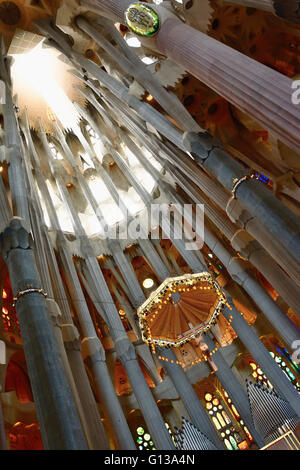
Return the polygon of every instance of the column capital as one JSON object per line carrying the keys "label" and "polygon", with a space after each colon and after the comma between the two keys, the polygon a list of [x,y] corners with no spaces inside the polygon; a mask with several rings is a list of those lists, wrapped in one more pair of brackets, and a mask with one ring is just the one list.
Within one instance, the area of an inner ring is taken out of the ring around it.
{"label": "column capital", "polygon": [[88,237],[82,237],[80,240],[80,249],[82,254],[84,258],[94,257],[95,255],[93,248],[90,242],[87,238]]}
{"label": "column capital", "polygon": [[80,335],[75,325],[71,324],[63,324],[62,326],[61,324],[62,331],[62,335],[65,346],[67,350],[75,350],[80,351],[81,349]]}
{"label": "column capital", "polygon": [[221,142],[215,138],[210,134],[205,131],[200,133],[192,132],[185,132],[183,135],[183,145],[187,151],[197,153],[197,156],[201,155],[201,159],[204,160],[209,157],[210,152],[215,148],[223,148]]}
{"label": "column capital", "polygon": [[250,235],[243,229],[238,229],[234,234],[230,241],[233,248],[243,256],[247,260],[249,260],[252,254],[257,251],[264,251],[262,246]]}
{"label": "column capital", "polygon": [[131,361],[136,360],[137,356],[136,355],[135,349],[130,340],[127,336],[124,335],[119,337],[114,340],[116,352],[118,357],[122,364],[123,366],[127,362]]}
{"label": "column capital", "polygon": [[56,234],[56,245],[58,249],[66,250],[67,248],[67,241],[65,237],[65,236],[61,230],[58,230]]}
{"label": "column capital", "polygon": [[61,320],[62,314],[59,306],[55,300],[50,298],[45,298],[46,308],[53,324],[53,325],[57,327],[61,327]]}
{"label": "column capital", "polygon": [[4,260],[7,260],[9,253],[12,249],[21,249],[25,250],[33,248],[33,240],[30,232],[30,228],[24,219],[20,217],[15,216],[10,220],[9,224],[0,235],[0,250]]}
{"label": "column capital", "polygon": [[232,278],[239,284],[243,286],[244,281],[249,278],[249,273],[250,265],[245,261],[237,257],[232,257],[226,267]]}
{"label": "column capital", "polygon": [[95,336],[93,337],[87,337],[82,340],[82,352],[83,358],[84,360],[88,358],[97,357],[101,362],[105,362],[105,351],[99,338]]}
{"label": "column capital", "polygon": [[229,218],[233,223],[237,223],[243,227],[244,228],[249,220],[253,218],[241,205],[239,201],[236,198],[230,197],[227,203],[226,208],[226,212]]}

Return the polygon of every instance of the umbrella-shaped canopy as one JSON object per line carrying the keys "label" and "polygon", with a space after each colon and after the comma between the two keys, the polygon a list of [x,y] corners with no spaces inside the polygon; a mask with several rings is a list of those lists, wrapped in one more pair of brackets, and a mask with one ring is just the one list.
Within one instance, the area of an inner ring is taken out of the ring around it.
{"label": "umbrella-shaped canopy", "polygon": [[162,347],[167,346],[179,346],[184,343],[193,339],[200,333],[208,330],[221,312],[226,300],[226,298],[219,285],[208,272],[194,274],[188,274],[178,277],[172,278],[168,278],[162,283],[158,289],[153,292],[147,300],[138,310],[139,323],[142,331],[144,342],[157,344]]}

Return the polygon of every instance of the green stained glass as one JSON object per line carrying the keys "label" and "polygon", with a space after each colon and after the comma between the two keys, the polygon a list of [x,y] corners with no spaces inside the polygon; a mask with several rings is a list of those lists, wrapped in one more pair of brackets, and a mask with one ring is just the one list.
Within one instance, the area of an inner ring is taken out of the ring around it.
{"label": "green stained glass", "polygon": [[144,428],[140,427],[138,427],[137,429],[137,433],[140,437],[141,436],[143,435],[145,431]]}

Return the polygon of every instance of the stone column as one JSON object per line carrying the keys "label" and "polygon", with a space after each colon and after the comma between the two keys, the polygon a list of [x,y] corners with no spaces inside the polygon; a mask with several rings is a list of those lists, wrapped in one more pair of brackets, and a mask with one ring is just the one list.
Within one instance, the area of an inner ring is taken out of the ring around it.
{"label": "stone column", "polygon": [[[106,21],[103,17],[98,19],[97,25],[99,29],[99,24],[105,28],[103,34],[90,23],[82,15],[76,18],[76,25],[90,36],[101,48],[105,50],[115,64],[116,64],[127,74],[134,77],[140,85],[141,85],[149,92],[171,117],[185,130],[190,130],[194,129],[199,132],[200,127],[187,111],[187,110],[177,97],[173,93],[169,93],[153,76],[146,66],[129,46],[110,21]],[[105,38],[104,34],[109,32],[121,50],[113,46],[112,43]]]}
{"label": "stone column", "polygon": [[160,244],[160,240],[159,239],[157,240],[153,239],[149,242],[155,246],[159,254],[161,259],[162,259],[164,263],[169,273],[170,271],[171,277],[173,274],[173,272],[172,272],[174,269],[166,255],[163,249]]}
{"label": "stone column", "polygon": [[88,379],[82,358],[80,337],[76,327],[72,324],[64,324],[62,327],[62,332],[68,358],[73,374],[76,379],[76,383],[78,392],[82,399],[81,402],[87,424],[87,436],[90,443],[90,448],[94,450],[110,449],[108,443],[102,423],[101,423],[99,411]]}
{"label": "stone column", "polygon": [[83,356],[88,365],[92,370],[99,400],[103,405],[105,410],[109,417],[109,422],[110,422],[120,450],[136,450],[136,446],[133,439],[125,417],[122,408],[118,399],[107,368],[104,349],[99,339],[96,336],[83,338],[82,346]]}
{"label": "stone column", "polygon": [[250,177],[249,173],[222,148],[221,144],[207,133],[200,134],[188,134],[184,137],[187,146],[194,155],[199,164],[218,179],[227,190],[232,192],[232,199],[236,199],[240,202],[241,206],[260,222],[263,229],[289,252],[293,255],[296,260],[300,261],[300,225],[299,218],[294,214],[265,187],[265,185]]}
{"label": "stone column", "polygon": [[119,269],[128,288],[134,301],[134,307],[137,308],[143,304],[146,299],[142,289],[137,279],[134,271],[131,264],[127,259],[121,247],[119,242],[116,240],[108,240],[107,244]]}
{"label": "stone column", "polygon": [[[24,349],[39,422],[44,445],[46,449],[86,449],[86,443],[83,435],[73,399],[63,368],[62,362],[57,348],[57,344],[46,308],[43,294],[38,291],[30,291],[26,294],[20,296],[16,303],[16,308],[19,320]],[[14,297],[29,289],[37,289],[41,288],[34,261],[32,249],[32,241],[27,228],[21,219],[15,217],[1,235],[0,239],[2,255],[8,266]]]}
{"label": "stone column", "polygon": [[[222,354],[222,349],[212,354],[212,359],[217,368],[215,373],[224,388],[229,395],[257,444],[262,448],[264,445],[264,441],[255,428],[251,414],[249,400],[247,394],[228,365]],[[215,349],[215,344],[209,334],[204,333],[203,338],[210,352]]]}
{"label": "stone column", "polygon": [[97,295],[106,315],[105,319],[109,326],[114,343],[117,355],[125,369],[137,400],[150,432],[152,436],[157,448],[168,450],[174,448],[171,438],[165,427],[162,417],[137,360],[135,349],[128,337],[114,303],[102,272],[96,259],[91,256],[90,246],[84,247],[82,243],[82,251],[86,264],[87,268],[90,273],[96,288]]}
{"label": "stone column", "polygon": [[211,440],[218,449],[223,449],[223,446],[219,437],[198,397],[181,366],[176,363],[176,357],[173,351],[169,349],[160,349],[159,351],[161,355],[168,359],[166,361],[162,361],[163,366],[165,367],[190,417],[192,422],[207,438]]}
{"label": "stone column", "polygon": [[174,445],[170,436],[165,426],[164,421],[161,415],[154,398],[143,375],[139,366],[134,348],[127,336],[119,336],[119,338],[115,340],[115,346],[118,357],[125,368],[136,398],[150,433],[156,445],[156,448],[162,450],[174,450]]}
{"label": "stone column", "polygon": [[[69,331],[72,326],[77,331],[74,325],[57,263],[56,257],[48,235],[47,228],[40,223],[43,221],[43,213],[38,199],[36,194],[36,190],[27,155],[25,159],[28,181],[33,200],[30,203],[30,214],[32,219],[32,223],[36,246],[36,259],[38,262],[39,270],[42,275],[43,283],[49,296],[46,300],[46,306],[54,327],[54,331],[57,341],[59,350],[74,399],[82,426],[90,449],[101,449],[108,448],[108,445],[105,434],[85,370],[83,364],[81,354],[77,354],[77,367],[71,370],[69,362],[69,354],[72,360],[72,352],[70,347],[65,347],[63,340],[61,325],[61,321],[69,325]],[[27,117],[26,115],[25,131],[28,147],[34,160],[35,173],[37,177],[44,200],[46,204],[51,222],[54,229],[59,229],[60,225],[55,212],[44,177],[41,170],[40,161],[32,140]],[[54,295],[51,280],[52,278],[55,287],[58,304],[54,299]],[[94,406],[94,413],[89,412]],[[89,407],[84,406],[89,402]],[[68,341],[65,345],[69,346]],[[96,433],[92,431],[96,429]]]}
{"label": "stone column", "polygon": [[[176,62],[223,97],[259,122],[273,133],[288,146],[299,152],[300,146],[300,116],[291,100],[292,80],[276,71],[248,57],[241,53],[193,28],[174,19],[167,19],[161,27],[156,40],[156,45],[159,51]],[[270,83],[277,85],[270,87]]]}
{"label": "stone column", "polygon": [[74,264],[65,239],[61,233],[57,240],[59,254],[66,279],[69,288],[84,337],[82,344],[83,350],[83,356],[89,361],[95,382],[98,399],[105,404],[105,409],[113,429],[120,449],[136,449],[121,407],[110,378],[105,359],[105,352],[101,343],[97,336],[85,299],[75,268]]}
{"label": "stone column", "polygon": [[141,334],[141,332],[138,326],[138,323],[135,317],[136,317],[136,312],[131,306],[127,300],[119,291],[117,287],[113,285],[112,288],[113,292],[122,308],[126,313],[126,317],[128,320],[130,324],[138,339],[142,339]]}
{"label": "stone column", "polygon": [[231,243],[232,247],[246,259],[252,263],[266,278],[284,300],[296,313],[300,311],[300,289],[294,282],[278,265],[262,246],[255,240],[244,230],[239,228],[228,218],[224,212],[219,209],[200,193],[197,187],[180,173],[177,168],[172,168],[171,172],[176,181],[192,199],[196,204],[205,204],[205,214],[217,227],[226,237]]}
{"label": "stone column", "polygon": [[278,393],[286,400],[287,400],[298,416],[300,417],[300,397],[296,389],[277,364],[251,327],[248,324],[234,306],[232,301],[227,298],[230,308],[226,307],[223,310],[223,314],[228,321],[232,315],[232,320],[231,325],[234,329],[245,346],[254,359],[260,366]]}
{"label": "stone column", "polygon": [[299,340],[300,336],[300,331],[296,326],[269,295],[247,268],[247,265],[243,267],[244,262],[238,258],[232,257],[226,266],[233,279],[245,289],[245,290],[259,307],[266,317],[281,336],[291,351],[293,342]]}
{"label": "stone column", "polygon": [[171,274],[168,265],[162,261],[161,257],[159,256],[151,242],[148,238],[146,239],[142,238],[137,241],[143,253],[162,283],[166,278],[171,277]]}
{"label": "stone column", "polygon": [[[295,108],[291,100],[291,92],[292,80],[262,64],[229,47],[174,18],[172,14],[167,15],[164,7],[150,4],[160,17],[161,26],[154,43],[150,38],[148,47],[155,48],[160,52],[173,60],[230,102],[241,109],[270,130],[295,151],[299,151],[300,145],[300,114],[295,118]],[[107,2],[103,0],[90,1],[84,6],[95,5],[104,11],[118,13],[120,23],[124,22],[124,14],[125,10],[131,2],[123,2],[119,6],[117,0],[111,0]],[[275,0],[277,10],[283,12],[285,7],[290,16],[298,16],[292,12],[298,9],[297,1],[290,2],[288,7],[283,0]],[[270,83],[276,83],[276,87],[270,87]],[[276,91],[280,89],[280,97]]]}

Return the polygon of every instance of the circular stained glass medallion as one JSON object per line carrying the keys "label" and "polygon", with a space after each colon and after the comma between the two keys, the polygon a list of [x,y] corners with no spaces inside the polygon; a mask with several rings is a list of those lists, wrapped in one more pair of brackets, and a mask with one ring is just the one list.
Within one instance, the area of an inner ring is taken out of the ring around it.
{"label": "circular stained glass medallion", "polygon": [[153,9],[146,5],[139,3],[132,3],[125,12],[125,16],[128,27],[136,34],[138,35],[147,37],[152,36],[158,32],[159,26],[159,18],[157,14]]}

